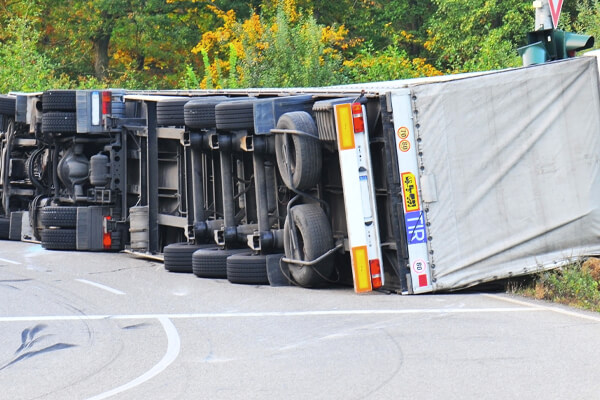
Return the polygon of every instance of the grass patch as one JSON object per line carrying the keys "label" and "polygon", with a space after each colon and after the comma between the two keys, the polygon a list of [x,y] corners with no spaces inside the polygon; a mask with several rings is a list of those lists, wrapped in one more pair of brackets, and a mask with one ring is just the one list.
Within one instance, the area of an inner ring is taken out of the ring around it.
{"label": "grass patch", "polygon": [[511,285],[510,291],[514,293],[538,299],[546,300],[584,309],[600,312],[600,258],[588,258],[587,260],[574,263],[555,270],[547,271],[537,274],[531,279],[521,283]]}

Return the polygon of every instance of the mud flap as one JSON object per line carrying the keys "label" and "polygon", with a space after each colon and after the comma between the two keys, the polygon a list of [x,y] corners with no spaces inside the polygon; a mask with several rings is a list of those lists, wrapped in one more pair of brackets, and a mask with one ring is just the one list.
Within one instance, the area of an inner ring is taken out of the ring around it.
{"label": "mud flap", "polygon": [[76,250],[100,251],[104,250],[103,241],[103,230],[104,212],[103,207],[97,206],[92,206],[88,207],[79,207],[77,211],[76,242]]}

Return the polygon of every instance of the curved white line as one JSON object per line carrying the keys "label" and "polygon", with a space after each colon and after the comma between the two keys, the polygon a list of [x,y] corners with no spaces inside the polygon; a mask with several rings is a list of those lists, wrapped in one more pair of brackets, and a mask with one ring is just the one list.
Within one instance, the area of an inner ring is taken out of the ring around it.
{"label": "curved white line", "polygon": [[161,324],[167,335],[168,344],[166,352],[162,359],[151,369],[137,378],[123,385],[90,398],[87,400],[98,400],[107,398],[135,387],[151,379],[166,369],[177,357],[180,351],[180,338],[176,328],[169,318],[159,317],[158,320]]}

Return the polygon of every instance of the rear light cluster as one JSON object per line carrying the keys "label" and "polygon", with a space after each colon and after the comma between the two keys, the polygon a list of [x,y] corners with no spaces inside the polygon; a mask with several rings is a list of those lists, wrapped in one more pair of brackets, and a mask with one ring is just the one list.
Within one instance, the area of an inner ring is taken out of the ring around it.
{"label": "rear light cluster", "polygon": [[354,274],[355,280],[355,286],[358,292],[364,292],[381,288],[382,284],[381,264],[379,259],[368,260],[367,250],[367,246],[359,246],[352,249]]}
{"label": "rear light cluster", "polygon": [[359,103],[353,103],[352,106],[352,116],[354,131],[354,133],[360,133],[365,132],[364,125],[364,121],[362,105]]}
{"label": "rear light cluster", "polygon": [[111,233],[108,229],[108,221],[111,220],[111,216],[107,216],[104,218],[103,225],[103,248],[106,250],[110,250],[112,246],[112,240]]}
{"label": "rear light cluster", "polygon": [[111,101],[112,95],[110,91],[93,91],[92,94],[92,125],[98,126],[102,124],[105,119],[105,117],[111,114]]}

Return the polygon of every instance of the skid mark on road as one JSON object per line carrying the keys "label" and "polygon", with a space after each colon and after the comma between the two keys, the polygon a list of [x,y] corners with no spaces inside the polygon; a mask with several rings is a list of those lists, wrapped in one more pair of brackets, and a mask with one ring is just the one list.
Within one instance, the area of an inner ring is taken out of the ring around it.
{"label": "skid mark on road", "polygon": [[162,359],[151,369],[137,378],[125,384],[92,397],[87,400],[101,400],[123,392],[138,386],[159,374],[167,368],[176,359],[179,354],[181,345],[180,338],[176,328],[168,318],[160,317],[158,319],[166,333],[168,343],[166,352]]}

